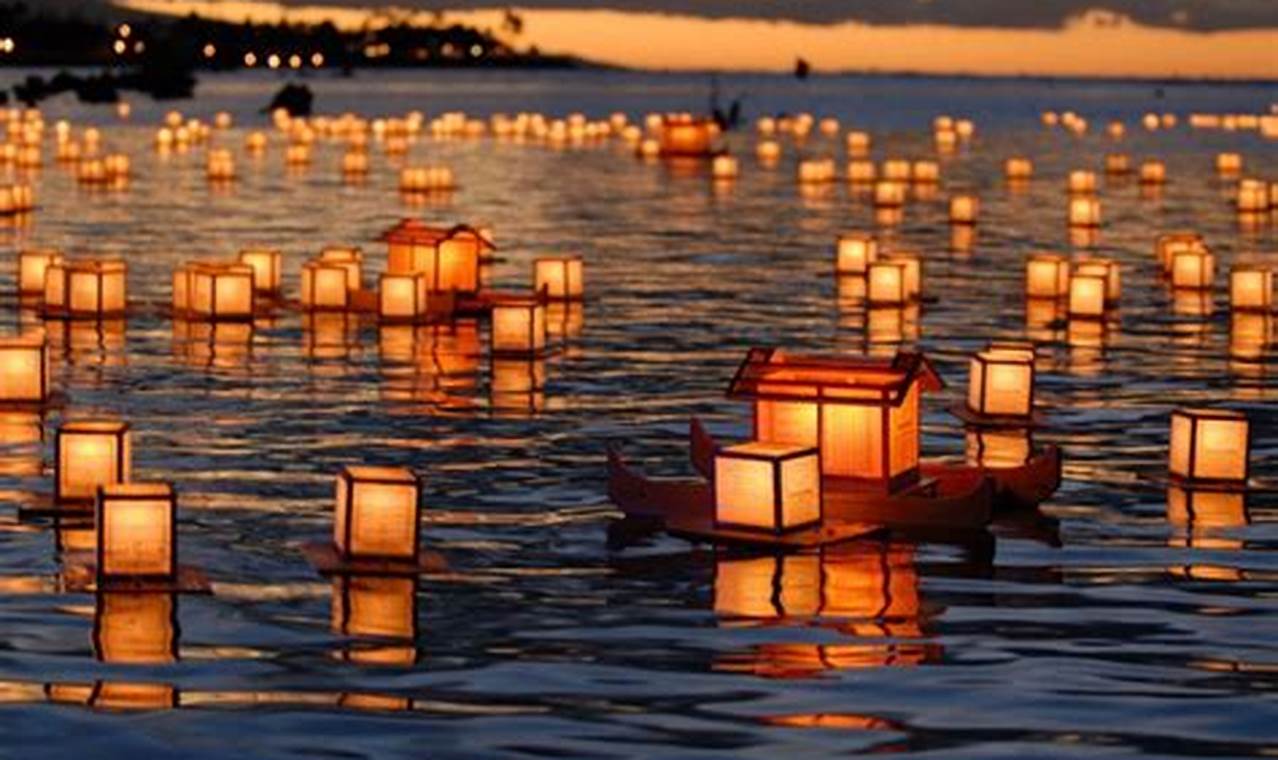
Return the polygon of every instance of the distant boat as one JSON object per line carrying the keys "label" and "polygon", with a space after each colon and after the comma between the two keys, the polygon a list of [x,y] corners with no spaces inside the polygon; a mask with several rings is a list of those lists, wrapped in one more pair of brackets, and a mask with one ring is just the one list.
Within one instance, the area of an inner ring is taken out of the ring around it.
{"label": "distant boat", "polygon": [[796,78],[802,80],[807,78],[811,71],[811,67],[808,61],[800,57],[796,59],[794,74]]}

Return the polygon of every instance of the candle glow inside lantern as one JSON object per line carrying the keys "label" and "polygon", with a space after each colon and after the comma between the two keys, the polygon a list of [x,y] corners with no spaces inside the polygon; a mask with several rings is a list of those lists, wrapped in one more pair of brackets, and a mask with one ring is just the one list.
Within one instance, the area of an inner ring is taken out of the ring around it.
{"label": "candle glow inside lantern", "polygon": [[334,264],[343,267],[347,274],[347,289],[353,292],[362,290],[363,284],[362,270],[363,256],[362,250],[357,247],[329,246],[322,250],[317,260],[326,264]]}
{"label": "candle glow inside lantern", "polygon": [[1054,254],[1041,253],[1031,255],[1026,262],[1026,295],[1031,298],[1048,298],[1052,299],[1065,298],[1069,296],[1071,274],[1069,258]]}
{"label": "candle glow inside lantern", "polygon": [[791,355],[775,349],[751,349],[730,385],[727,397],[754,401],[754,437],[757,441],[818,447],[823,476],[844,478],[858,486],[881,491],[893,491],[918,481],[920,429],[919,405],[921,393],[940,389],[944,385],[929,363],[920,353],[900,352],[891,357]]}
{"label": "candle glow inside lantern", "polygon": [[1193,247],[1174,251],[1171,255],[1171,283],[1174,288],[1205,290],[1211,288],[1215,273],[1215,257],[1206,247]]}
{"label": "candle glow inside lantern", "polygon": [[1108,281],[1105,276],[1097,274],[1077,274],[1071,278],[1068,305],[1068,313],[1071,318],[1099,319],[1106,315],[1106,296],[1108,288]]}
{"label": "candle glow inside lantern", "polygon": [[19,252],[19,264],[18,281],[20,294],[25,296],[34,295],[42,295],[45,288],[45,276],[47,268],[52,264],[63,264],[63,257],[59,251],[48,249],[26,249]]}
{"label": "candle glow inside lantern", "polygon": [[1172,477],[1187,482],[1207,484],[1238,485],[1246,484],[1249,470],[1250,424],[1246,415],[1236,411],[1212,409],[1182,409],[1174,410],[1171,416],[1169,470]]}
{"label": "candle glow inside lantern", "polygon": [[906,187],[904,183],[894,180],[884,179],[874,183],[874,205],[878,208],[898,208],[904,205],[906,194]]}
{"label": "candle glow inside lantern", "polygon": [[1141,184],[1152,185],[1159,185],[1165,183],[1166,179],[1166,169],[1165,165],[1162,161],[1154,160],[1147,160],[1141,164],[1139,176]]}
{"label": "candle glow inside lantern", "polygon": [[905,305],[909,300],[906,266],[905,262],[896,260],[877,260],[869,263],[867,270],[867,301],[873,305]]}
{"label": "candle glow inside lantern", "polygon": [[544,292],[549,299],[556,301],[580,301],[584,296],[583,269],[583,260],[578,256],[538,258],[534,260],[533,269],[534,289],[539,292]]}
{"label": "candle glow inside lantern", "polygon": [[1239,311],[1258,311],[1267,312],[1272,309],[1274,284],[1273,269],[1260,265],[1235,264],[1230,271],[1230,308]]}
{"label": "candle glow inside lantern", "polygon": [[406,219],[384,234],[383,238],[388,244],[387,272],[396,273],[424,272],[427,277],[428,289],[433,292],[456,291],[461,294],[474,294],[479,290],[481,257],[486,252],[495,248],[490,239],[476,229],[466,225],[458,225],[451,228],[432,227],[414,219]]}
{"label": "candle glow inside lantern", "polygon": [[420,514],[420,486],[416,477],[410,470],[400,467],[345,466],[337,476],[334,533],[334,544],[339,556],[346,560],[390,560],[416,563],[419,556]]}
{"label": "candle glow inside lantern", "polygon": [[403,322],[414,321],[422,317],[429,311],[429,291],[427,278],[424,273],[416,272],[404,274],[384,273],[379,278],[379,316],[381,320],[391,322],[398,321]]}
{"label": "candle glow inside lantern", "polygon": [[868,185],[874,182],[877,175],[877,168],[873,161],[861,159],[853,159],[847,162],[846,171],[846,178],[848,182],[857,185]]}
{"label": "candle glow inside lantern", "polygon": [[821,477],[818,451],[810,446],[756,441],[720,449],[715,455],[715,478],[714,482],[715,522],[717,527],[782,534],[818,525],[822,518]]}
{"label": "candle glow inside lantern", "polygon": [[243,264],[202,262],[189,265],[174,274],[174,310],[192,318],[216,321],[225,320],[251,320],[254,314],[254,268]]}
{"label": "candle glow inside lantern", "polygon": [[1095,173],[1087,170],[1073,170],[1068,174],[1067,189],[1070,195],[1090,195],[1095,193],[1097,188],[1097,182]]}
{"label": "candle glow inside lantern", "polygon": [[950,221],[954,224],[975,224],[979,213],[979,199],[973,195],[964,194],[953,196],[950,200]]}
{"label": "candle glow inside lantern", "polygon": [[27,404],[44,402],[49,398],[51,370],[49,365],[50,357],[46,334],[41,330],[20,336],[0,338],[0,404],[9,403]]}
{"label": "candle glow inside lantern", "polygon": [[1099,227],[1101,223],[1101,205],[1099,199],[1089,196],[1083,196],[1070,198],[1068,210],[1068,224],[1073,227],[1092,228]]}
{"label": "candle glow inside lantern", "polygon": [[836,274],[841,275],[866,276],[870,265],[878,259],[878,246],[876,238],[872,235],[867,233],[848,233],[838,236],[836,247]]}
{"label": "candle glow inside lantern", "polygon": [[1163,234],[1157,238],[1155,246],[1155,255],[1165,274],[1170,274],[1172,267],[1172,258],[1175,253],[1184,250],[1206,250],[1205,242],[1199,234],[1187,231]]}
{"label": "candle glow inside lantern", "polygon": [[723,154],[714,157],[712,164],[712,177],[718,180],[729,180],[737,178],[739,174],[739,165],[737,159],[730,155]]}
{"label": "candle glow inside lantern", "polygon": [[1114,305],[1120,301],[1121,295],[1121,269],[1117,262],[1111,259],[1103,258],[1093,258],[1080,261],[1075,266],[1074,276],[1087,276],[1092,275],[1104,277],[1106,282],[1106,292],[1105,296],[1107,304]]}
{"label": "candle glow inside lantern", "polygon": [[491,349],[494,354],[509,355],[537,355],[545,350],[547,339],[546,311],[544,302],[538,297],[511,296],[503,298],[493,304],[491,316]]}
{"label": "candle glow inside lantern", "polygon": [[967,403],[969,410],[979,415],[1005,417],[1028,418],[1032,414],[1035,367],[1035,356],[1031,349],[991,348],[974,355],[970,361],[970,371]]}
{"label": "candle glow inside lantern", "polygon": [[303,308],[311,311],[346,310],[350,304],[349,272],[343,264],[319,260],[304,263],[301,272],[301,300]]}
{"label": "candle glow inside lantern", "polygon": [[1223,176],[1234,176],[1242,173],[1243,163],[1242,156],[1238,153],[1232,152],[1221,152],[1216,157],[1216,169],[1218,173]]}
{"label": "candle glow inside lantern", "polygon": [[98,317],[119,315],[126,310],[126,266],[124,261],[116,259],[102,260],[76,260],[48,263],[45,270],[44,307],[49,315],[62,317]]}
{"label": "candle glow inside lantern", "polygon": [[55,500],[60,503],[93,501],[99,486],[129,482],[131,470],[131,451],[129,427],[127,423],[113,420],[76,420],[63,423],[56,434]]}
{"label": "candle glow inside lantern", "polygon": [[253,281],[255,290],[259,293],[273,294],[279,292],[281,284],[282,268],[282,255],[279,250],[263,248],[249,248],[240,251],[238,255],[238,261],[251,267],[254,273]]}
{"label": "candle glow inside lantern", "polygon": [[1124,153],[1113,153],[1105,155],[1105,171],[1108,175],[1115,176],[1123,176],[1129,174],[1131,170],[1131,161],[1129,156]]}
{"label": "candle glow inside lantern", "polygon": [[1012,181],[1026,181],[1032,178],[1033,172],[1033,164],[1031,159],[1023,157],[1011,157],[1006,160],[1004,166],[1005,179]]}
{"label": "candle glow inside lantern", "polygon": [[711,153],[714,140],[718,133],[717,125],[714,120],[681,115],[668,115],[661,120],[658,135],[660,154],[664,156],[705,156]]}
{"label": "candle glow inside lantern", "polygon": [[176,548],[176,500],[172,486],[162,481],[102,484],[97,490],[96,521],[98,528],[97,555],[97,572],[100,579],[131,578],[174,578],[177,573]]}

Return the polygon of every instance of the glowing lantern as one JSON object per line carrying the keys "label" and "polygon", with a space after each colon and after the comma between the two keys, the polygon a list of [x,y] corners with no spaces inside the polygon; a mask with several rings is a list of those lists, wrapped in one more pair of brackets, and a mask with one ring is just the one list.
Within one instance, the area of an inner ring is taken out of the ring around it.
{"label": "glowing lantern", "polygon": [[1097,198],[1088,196],[1070,198],[1068,217],[1069,224],[1073,227],[1092,228],[1099,227],[1101,223],[1101,211],[1100,202]]}
{"label": "glowing lantern", "polygon": [[859,185],[874,183],[877,172],[876,164],[872,161],[860,159],[854,159],[848,162],[846,169],[846,177],[848,182]]}
{"label": "glowing lantern", "polygon": [[18,278],[19,292],[23,295],[34,295],[43,294],[45,286],[45,275],[47,267],[51,264],[63,264],[63,258],[61,253],[55,250],[43,249],[27,249],[19,252],[18,259],[19,267]]}
{"label": "glowing lantern", "polygon": [[1205,250],[1206,246],[1201,236],[1192,232],[1177,232],[1160,235],[1156,241],[1155,248],[1156,257],[1164,273],[1170,273],[1172,268],[1172,258],[1175,253],[1184,250]]}
{"label": "glowing lantern", "polygon": [[836,247],[836,274],[863,276],[867,274],[870,264],[878,259],[878,246],[877,241],[873,235],[865,233],[849,233],[838,236]]}
{"label": "glowing lantern", "polygon": [[288,166],[302,166],[309,163],[311,159],[311,150],[309,144],[299,143],[294,143],[287,146],[285,154],[285,161]]}
{"label": "glowing lantern", "polygon": [[1131,170],[1131,162],[1128,154],[1118,153],[1113,153],[1105,155],[1105,171],[1108,175],[1115,176],[1121,176],[1129,174]]}
{"label": "glowing lantern", "polygon": [[464,225],[447,228],[430,227],[416,220],[406,219],[385,233],[383,238],[388,244],[387,272],[397,274],[423,271],[427,275],[428,289],[433,292],[456,291],[462,294],[473,294],[480,289],[480,261],[483,253],[494,248],[490,239],[474,228]]}
{"label": "glowing lantern", "polygon": [[235,170],[234,157],[228,149],[215,149],[209,151],[206,160],[206,178],[212,181],[223,182],[235,179]]}
{"label": "glowing lantern", "polygon": [[871,137],[869,133],[862,131],[851,131],[847,133],[845,140],[847,152],[850,157],[863,157],[868,155],[871,145]]}
{"label": "glowing lantern", "polygon": [[361,290],[363,286],[362,269],[363,256],[361,248],[354,247],[328,246],[322,250],[317,261],[327,264],[341,266],[347,272],[347,289],[353,292]]}
{"label": "glowing lantern", "polygon": [[259,293],[273,294],[279,292],[281,283],[282,255],[279,250],[262,248],[248,248],[240,251],[237,258],[239,262],[252,268],[254,285],[255,290]]}
{"label": "glowing lantern", "polygon": [[1268,267],[1257,265],[1235,264],[1230,271],[1230,309],[1241,311],[1270,311],[1273,303],[1273,271]]}
{"label": "glowing lantern", "polygon": [[43,331],[37,331],[26,335],[0,338],[0,403],[40,403],[48,399],[50,392],[50,375],[48,341]]}
{"label": "glowing lantern", "polygon": [[1052,254],[1033,254],[1026,261],[1026,295],[1032,298],[1063,298],[1069,296],[1071,274],[1069,260],[1065,257]]}
{"label": "glowing lantern", "polygon": [[907,304],[909,300],[907,281],[906,262],[894,260],[878,260],[869,263],[867,270],[868,274],[867,299],[871,305],[891,305],[898,306]]}
{"label": "glowing lantern", "polygon": [[173,578],[177,573],[176,550],[176,499],[171,485],[163,482],[119,483],[102,484],[97,490],[96,521],[98,528],[97,555],[97,571],[100,579],[131,578]]}
{"label": "glowing lantern", "polygon": [[[427,314],[429,306],[429,292],[428,281],[424,273],[417,272],[408,274],[384,273],[379,278],[379,319],[388,322],[398,322],[414,321]],[[346,284],[343,276],[342,284]]]}
{"label": "glowing lantern", "polygon": [[350,304],[350,289],[348,285],[348,270],[340,263],[331,263],[320,260],[303,263],[301,274],[301,300],[303,308],[314,311],[333,310],[346,310]]}
{"label": "glowing lantern", "polygon": [[337,476],[334,530],[334,546],[344,560],[390,560],[416,563],[419,555],[420,513],[420,486],[414,474],[405,467],[345,466]]}
{"label": "glowing lantern", "polygon": [[713,120],[679,116],[668,116],[661,120],[659,135],[660,154],[664,156],[704,156],[712,153],[712,144],[718,132],[717,125]]}
{"label": "glowing lantern", "polygon": [[722,449],[715,454],[715,472],[714,489],[716,526],[780,534],[811,527],[820,523],[822,518],[821,477],[818,453],[814,448],[781,443],[751,442]]}
{"label": "glowing lantern", "polygon": [[583,272],[583,260],[575,255],[564,257],[549,257],[535,259],[533,265],[534,290],[545,293],[549,299],[557,301],[581,300],[584,295]]}
{"label": "glowing lantern", "polygon": [[268,142],[268,138],[265,133],[258,131],[248,133],[245,138],[245,150],[251,153],[260,153],[266,150]]}
{"label": "glowing lantern", "polygon": [[68,317],[98,317],[122,314],[126,307],[126,264],[121,260],[82,260],[47,263],[44,293],[44,308],[49,316]]}
{"label": "glowing lantern", "polygon": [[1243,163],[1242,157],[1239,153],[1226,152],[1216,155],[1216,169],[1219,174],[1223,176],[1235,176],[1242,173]]}
{"label": "glowing lantern", "polygon": [[1006,179],[1013,181],[1025,181],[1030,179],[1033,174],[1033,164],[1030,159],[1022,157],[1014,157],[1006,159],[1004,170]]}
{"label": "glowing lantern", "polygon": [[1032,413],[1035,368],[1033,351],[1001,348],[992,348],[975,354],[971,360],[967,403],[969,410],[979,415],[1007,417],[1028,418]]}
{"label": "glowing lantern", "polygon": [[961,140],[966,141],[971,140],[975,132],[975,126],[973,121],[965,118],[955,120],[954,131]]}
{"label": "glowing lantern", "polygon": [[1117,140],[1122,139],[1125,134],[1125,125],[1119,121],[1112,121],[1107,124],[1106,132],[1111,138]]}
{"label": "glowing lantern", "polygon": [[913,182],[919,184],[934,184],[939,182],[940,174],[939,164],[937,162],[928,160],[919,160],[912,164],[910,177]]}
{"label": "glowing lantern", "polygon": [[1215,257],[1205,246],[1178,250],[1171,254],[1171,283],[1174,288],[1193,289],[1209,289],[1213,283],[1215,271]]}
{"label": "glowing lantern", "polygon": [[454,175],[450,168],[438,166],[429,166],[425,167],[407,167],[401,170],[400,181],[400,190],[406,192],[429,192],[449,190],[455,187]]}
{"label": "glowing lantern", "polygon": [[1147,160],[1141,164],[1139,176],[1141,184],[1150,185],[1160,185],[1166,182],[1166,169],[1165,165],[1162,161],[1152,160]]}
{"label": "glowing lantern", "polygon": [[178,282],[175,278],[174,308],[196,319],[219,320],[251,320],[254,314],[254,285],[255,271],[251,266],[243,264],[196,263],[177,273],[186,277],[185,293],[181,293],[185,302],[184,307],[179,298]]}
{"label": "glowing lantern", "polygon": [[950,200],[950,223],[970,225],[976,223],[979,212],[979,200],[975,195],[954,195]]}
{"label": "glowing lantern", "polygon": [[891,180],[879,180],[874,185],[874,205],[879,208],[898,208],[904,205],[905,201],[906,187],[902,182]]}
{"label": "glowing lantern", "polygon": [[715,156],[712,163],[712,177],[719,180],[728,180],[737,178],[739,174],[739,166],[736,158],[727,154]]}
{"label": "glowing lantern", "polygon": [[834,181],[836,173],[835,165],[832,159],[807,159],[799,162],[797,169],[797,179],[799,183],[804,184],[824,183]]}
{"label": "glowing lantern", "polygon": [[1232,484],[1244,484],[1248,478],[1250,438],[1249,420],[1244,413],[1227,410],[1202,409],[1176,409],[1171,416],[1169,471],[1174,478],[1189,482]]}
{"label": "glowing lantern", "polygon": [[884,179],[899,182],[909,182],[911,175],[911,165],[908,160],[900,159],[887,159],[882,162],[882,169],[881,174]]}
{"label": "glowing lantern", "polygon": [[1106,313],[1106,296],[1108,288],[1108,278],[1103,275],[1093,274],[1085,275],[1077,274],[1070,279],[1068,313],[1071,318],[1103,318]]}
{"label": "glowing lantern", "polygon": [[1121,271],[1117,262],[1109,259],[1098,258],[1082,260],[1075,266],[1074,276],[1088,276],[1092,275],[1104,277],[1106,281],[1106,302],[1111,305],[1118,303],[1121,297]]}
{"label": "glowing lantern", "polygon": [[346,175],[362,175],[368,172],[369,168],[369,162],[367,154],[362,151],[348,151],[342,156],[341,169],[342,173]]}
{"label": "glowing lantern", "polygon": [[513,355],[537,355],[546,348],[547,330],[545,304],[537,297],[507,297],[493,304],[491,319],[491,349],[494,354]]}
{"label": "glowing lantern", "polygon": [[1075,170],[1070,172],[1068,176],[1067,189],[1069,194],[1074,195],[1089,195],[1096,193],[1097,183],[1096,176],[1094,172],[1083,170]]}
{"label": "glowing lantern", "polygon": [[1240,182],[1236,191],[1235,204],[1237,211],[1242,214],[1251,213],[1261,213],[1269,210],[1270,205],[1269,190],[1268,186],[1263,181],[1246,179]]}
{"label": "glowing lantern", "polygon": [[752,349],[729,386],[728,397],[754,400],[754,437],[757,441],[818,447],[823,475],[843,477],[870,489],[893,490],[918,481],[920,393],[943,387],[939,377],[921,354],[901,352],[891,358],[789,355],[774,349]]}
{"label": "glowing lantern", "polygon": [[55,499],[59,502],[92,501],[99,486],[129,482],[131,467],[131,452],[128,423],[106,420],[79,420],[65,422],[56,432]]}

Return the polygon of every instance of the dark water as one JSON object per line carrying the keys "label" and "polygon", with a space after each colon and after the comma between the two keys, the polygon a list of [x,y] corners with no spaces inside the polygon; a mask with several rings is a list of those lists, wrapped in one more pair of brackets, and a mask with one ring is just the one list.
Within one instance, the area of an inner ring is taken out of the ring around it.
{"label": "dark water", "polygon": [[[1157,100],[1150,85],[1000,83],[736,77],[722,82],[725,96],[748,90],[751,109],[809,109],[876,129],[876,157],[930,155],[929,117],[943,111],[977,118],[976,143],[943,163],[944,188],[976,188],[984,217],[971,250],[954,251],[943,198],[913,203],[887,238],[924,254],[929,302],[917,315],[872,314],[827,276],[838,231],[874,227],[871,208],[841,187],[800,195],[793,180],[794,148],[774,171],[757,167],[742,135],[743,177],[730,187],[713,187],[704,173],[633,161],[619,144],[565,151],[493,141],[416,142],[410,160],[452,165],[462,189],[432,206],[407,206],[395,192],[395,164],[376,152],[366,185],[342,184],[337,146],[321,143],[308,170],[286,173],[277,141],[259,161],[241,153],[242,127],[217,140],[236,150],[241,179],[229,192],[207,187],[201,150],[158,157],[150,140],[162,107],[138,102],[130,128],[105,111],[52,102],[47,114],[105,126],[106,145],[132,153],[135,177],[124,192],[88,192],[52,162],[36,178],[42,208],[26,226],[0,228],[4,254],[31,243],[127,257],[132,298],[164,303],[175,264],[261,242],[283,248],[290,290],[301,262],[327,243],[361,243],[380,268],[379,232],[406,214],[491,224],[502,247],[494,284],[524,286],[535,254],[577,252],[586,256],[588,299],[564,351],[545,361],[543,395],[495,394],[482,324],[411,334],[366,323],[308,325],[295,315],[213,335],[182,333],[164,317],[139,315],[122,324],[57,331],[57,378],[75,410],[119,414],[133,423],[136,477],[173,479],[180,490],[182,562],[206,569],[215,593],[178,598],[168,632],[169,598],[124,601],[62,591],[57,544],[78,534],[16,520],[17,508],[49,488],[51,439],[3,447],[0,556],[0,756],[243,757],[816,757],[895,752],[951,758],[1265,756],[1278,752],[1278,497],[1278,387],[1273,324],[1230,321],[1222,284],[1210,312],[1171,299],[1156,277],[1151,248],[1158,232],[1190,226],[1205,235],[1222,262],[1278,259],[1273,223],[1241,228],[1211,167],[1217,150],[1241,150],[1254,176],[1278,177],[1278,150],[1252,133],[1146,133],[1133,123],[1145,110],[1261,111],[1278,93],[1262,87],[1171,88]],[[980,535],[870,541],[788,559],[717,554],[663,538],[610,549],[601,445],[615,439],[655,470],[682,471],[686,420],[696,412],[727,438],[746,435],[748,410],[721,395],[745,348],[762,344],[854,352],[917,345],[934,358],[951,387],[926,401],[924,454],[962,458],[964,430],[942,410],[965,392],[965,355],[991,337],[1045,340],[1038,392],[1052,423],[1036,440],[1064,446],[1066,484],[1041,510]],[[1068,169],[1099,166],[1114,142],[1096,133],[1078,140],[1037,126],[1038,110],[1058,106],[1130,123],[1121,151],[1166,160],[1170,184],[1155,198],[1131,184],[1104,183],[1099,252],[1124,264],[1120,318],[1103,337],[1051,326],[1028,331],[1020,281],[1026,252],[1068,249],[1063,188]],[[346,593],[316,576],[297,548],[329,533],[332,475],[344,463],[408,464],[426,477],[426,544],[446,554],[456,573],[424,580],[416,593],[390,585]],[[418,75],[315,81],[322,111],[588,111],[700,108],[708,91],[702,78],[628,75]],[[1267,491],[1208,511],[1191,526],[1168,518],[1168,493],[1148,479],[1164,469],[1170,408],[1216,402],[1247,410],[1254,420],[1253,470]],[[268,78],[210,78],[184,110],[206,118],[225,108],[251,126],[276,83]],[[382,612],[381,639],[334,632],[352,592]],[[139,618],[152,641],[119,648],[94,642],[98,625]],[[1019,193],[1001,183],[1001,160],[1016,151],[1034,156],[1039,178]],[[22,438],[24,420],[11,420],[5,440]],[[816,138],[802,150],[815,155],[834,149]]]}

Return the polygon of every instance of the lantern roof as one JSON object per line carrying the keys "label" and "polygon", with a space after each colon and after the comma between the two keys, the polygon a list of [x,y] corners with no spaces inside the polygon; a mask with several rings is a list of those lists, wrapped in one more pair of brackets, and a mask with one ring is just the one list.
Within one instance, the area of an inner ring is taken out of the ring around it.
{"label": "lantern roof", "polygon": [[924,391],[935,391],[944,387],[944,383],[930,362],[919,352],[899,352],[892,358],[806,354],[791,354],[775,348],[750,349],[730,384],[727,394],[728,398],[788,401],[809,401],[861,405],[896,406],[902,403],[915,383]]}
{"label": "lantern roof", "polygon": [[477,228],[464,224],[458,224],[451,227],[432,226],[418,219],[405,218],[382,234],[381,240],[394,244],[404,244],[437,246],[441,243],[456,237],[469,234],[479,241],[481,250],[496,250],[496,245],[486,234]]}

